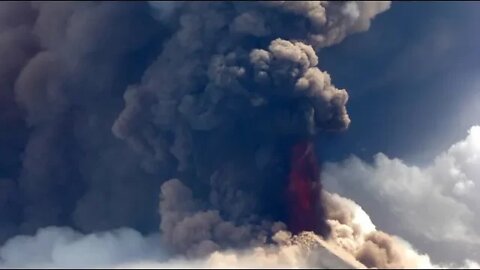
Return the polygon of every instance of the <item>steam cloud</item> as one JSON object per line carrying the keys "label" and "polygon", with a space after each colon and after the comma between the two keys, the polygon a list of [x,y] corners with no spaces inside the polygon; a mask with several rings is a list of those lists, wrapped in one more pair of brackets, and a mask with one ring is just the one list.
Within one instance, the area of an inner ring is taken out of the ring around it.
{"label": "steam cloud", "polygon": [[[366,213],[354,202],[338,195],[325,192],[324,199],[327,206],[328,222],[332,225],[333,235],[326,241],[312,233],[306,232],[294,237],[287,231],[281,230],[273,235],[271,244],[261,244],[242,249],[216,251],[196,259],[188,259],[183,256],[171,258],[165,246],[159,245],[161,235],[155,234],[144,236],[132,229],[122,228],[106,232],[83,235],[69,228],[51,227],[41,229],[33,236],[17,236],[11,239],[0,249],[1,267],[108,267],[131,268],[176,268],[180,267],[211,268],[244,268],[261,267],[272,268],[283,267],[306,268],[310,267],[341,268],[366,268],[355,259],[362,261],[366,266],[405,268],[419,267],[424,268],[439,267],[431,264],[428,256],[420,255],[407,244],[402,241],[377,230]],[[473,262],[463,267],[476,267]]]}
{"label": "steam cloud", "polygon": [[[372,165],[354,156],[338,164],[329,163],[324,166],[322,179],[327,189],[353,199],[361,204],[380,227],[398,235],[402,235],[407,240],[412,243],[423,252],[427,252],[434,260],[446,265],[453,263],[459,268],[465,261],[474,265],[473,261],[480,261],[478,251],[480,247],[480,234],[477,217],[480,213],[477,194],[480,163],[478,154],[480,150],[480,126],[475,126],[470,129],[468,136],[437,156],[431,163],[423,167],[411,166],[396,158],[390,158],[381,153],[375,155]],[[355,185],[355,189],[350,188]]]}
{"label": "steam cloud", "polygon": [[337,194],[324,191],[324,204],[326,205],[328,216],[328,222],[332,229],[332,233],[329,239],[330,242],[346,251],[367,267],[372,268],[392,268],[396,269],[411,268],[429,268],[436,267],[430,261],[429,255],[420,255],[406,243],[395,236],[390,235],[382,231],[378,231],[368,216],[359,205],[352,201],[342,197]]}
{"label": "steam cloud", "polygon": [[[292,146],[300,140],[311,139],[317,132],[345,130],[351,122],[345,107],[348,99],[347,92],[334,86],[328,73],[320,69],[316,51],[342,41],[347,35],[368,29],[372,18],[390,7],[390,2],[276,2],[169,2],[161,3],[61,2],[0,2],[0,58],[4,61],[0,68],[0,240],[10,239],[0,250],[3,266],[19,266],[26,262],[38,267],[63,266],[123,265],[127,263],[154,261],[160,256],[184,256],[208,267],[224,262],[246,266],[248,261],[266,266],[293,266],[324,265],[326,259],[308,247],[312,244],[338,249],[346,261],[360,262],[369,267],[408,267],[429,264],[428,258],[420,255],[391,236],[373,229],[361,229],[354,219],[358,205],[324,191],[319,202],[326,210],[323,219],[333,231],[323,240],[313,234],[289,235],[285,222],[288,217],[285,194]],[[85,258],[71,258],[68,254],[85,254]],[[142,236],[160,230],[161,235]],[[98,252],[91,253],[91,247],[98,247]],[[27,251],[19,255],[19,248]]]}

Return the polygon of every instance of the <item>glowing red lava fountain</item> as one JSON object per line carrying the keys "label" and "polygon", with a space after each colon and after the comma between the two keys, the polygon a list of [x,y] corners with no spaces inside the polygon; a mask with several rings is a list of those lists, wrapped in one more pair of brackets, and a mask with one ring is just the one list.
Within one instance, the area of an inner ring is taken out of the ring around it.
{"label": "glowing red lava fountain", "polygon": [[312,231],[325,237],[328,232],[327,226],[324,220],[324,212],[320,202],[320,195],[321,189],[318,164],[316,160],[314,146],[311,141],[306,140],[293,145],[291,156],[291,164],[287,194],[289,202],[289,221],[288,228],[295,234],[304,231]]}

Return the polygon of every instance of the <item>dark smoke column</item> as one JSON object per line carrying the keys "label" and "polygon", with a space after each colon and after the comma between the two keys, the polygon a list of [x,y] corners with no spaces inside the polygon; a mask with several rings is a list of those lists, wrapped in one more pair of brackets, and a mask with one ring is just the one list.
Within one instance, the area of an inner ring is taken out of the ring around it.
{"label": "dark smoke column", "polygon": [[[291,160],[294,146],[301,149],[310,143],[297,145],[301,138],[313,138],[318,132],[347,129],[350,121],[345,106],[349,97],[345,89],[337,89],[332,83],[329,74],[319,69],[316,50],[339,42],[348,34],[367,29],[372,18],[389,6],[384,4],[361,2],[272,2],[219,2],[197,3],[192,2],[172,3],[167,12],[160,12],[159,18],[164,21],[171,34],[158,57],[145,72],[140,83],[130,86],[125,93],[125,107],[114,124],[113,131],[116,136],[126,141],[143,156],[145,168],[150,172],[169,171],[174,179],[163,183],[160,198],[161,229],[170,248],[179,253],[198,254],[225,247],[245,246],[262,240],[281,226],[277,222],[287,223],[293,219],[288,207],[296,206],[301,216],[308,216],[311,220],[306,224],[289,224],[295,230],[313,229],[324,236],[327,232],[321,212],[313,206],[320,191],[315,162],[311,158],[314,150],[306,152],[306,159]],[[297,195],[297,199],[289,202],[289,195]],[[306,197],[308,206],[301,205]],[[294,189],[286,196],[289,186]],[[298,153],[293,153],[293,158],[297,159]]]}
{"label": "dark smoke column", "polygon": [[[288,201],[284,191],[288,188],[292,148],[299,140],[325,130],[342,130],[348,126],[349,120],[345,107],[349,95],[333,85],[328,74],[318,68],[317,50],[337,43],[351,33],[367,30],[372,18],[389,7],[389,3],[381,2],[272,1],[266,2],[121,2],[5,2],[0,3],[0,124],[0,243],[15,234],[32,233],[45,226],[69,226],[86,233],[128,226],[144,233],[158,231],[158,222],[170,247],[179,252],[248,245],[263,239],[281,226],[277,222],[289,223]],[[160,216],[158,216],[158,189],[161,189]]]}

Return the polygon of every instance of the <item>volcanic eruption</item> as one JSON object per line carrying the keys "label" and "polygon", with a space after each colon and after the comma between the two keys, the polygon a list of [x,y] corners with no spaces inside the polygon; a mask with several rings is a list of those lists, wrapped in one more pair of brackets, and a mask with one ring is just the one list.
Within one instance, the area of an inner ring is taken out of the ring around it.
{"label": "volcanic eruption", "polygon": [[291,164],[287,191],[289,212],[288,229],[295,234],[305,231],[312,231],[324,237],[328,237],[329,228],[324,219],[325,215],[320,201],[321,187],[321,183],[319,177],[319,170],[314,151],[314,144],[309,140],[305,140],[299,142],[292,147]]}
{"label": "volcanic eruption", "polygon": [[0,86],[12,111],[23,116],[0,121],[1,126],[18,120],[18,130],[1,130],[1,148],[15,138],[19,140],[9,155],[21,157],[21,162],[9,164],[0,163],[0,179],[5,179],[5,199],[0,201],[0,224],[0,236],[3,240],[17,233],[33,234],[38,228],[49,226],[69,226],[84,233],[101,231],[127,226],[145,233],[161,230],[162,239],[173,252],[195,256],[225,248],[243,247],[265,242],[276,232],[286,227],[296,233],[307,229],[327,237],[328,229],[319,196],[321,188],[312,142],[318,132],[346,130],[350,122],[346,107],[348,95],[346,90],[335,87],[328,73],[320,69],[317,51],[337,43],[351,33],[367,30],[372,18],[389,7],[389,2],[292,2],[284,1],[226,2],[167,2],[168,9],[158,3],[66,2],[8,2],[0,4],[0,56],[11,64],[0,66]]}

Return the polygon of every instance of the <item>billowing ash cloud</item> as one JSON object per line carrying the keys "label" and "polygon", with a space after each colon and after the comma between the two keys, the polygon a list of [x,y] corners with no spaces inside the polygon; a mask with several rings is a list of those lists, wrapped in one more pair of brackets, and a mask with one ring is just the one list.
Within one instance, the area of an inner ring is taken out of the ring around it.
{"label": "billowing ash cloud", "polygon": [[[173,231],[181,235],[188,234],[192,228],[185,219],[205,227],[206,235],[194,241],[204,250],[216,247],[217,242],[210,242],[215,236],[210,235],[225,219],[237,223],[240,235],[248,235],[247,231],[260,228],[245,228],[243,224],[260,224],[266,221],[285,221],[285,179],[288,174],[290,147],[301,138],[312,136],[319,130],[341,130],[347,128],[350,121],[345,108],[348,96],[345,90],[338,89],[332,84],[330,76],[318,68],[318,59],[314,49],[338,42],[348,33],[364,29],[365,25],[376,13],[383,11],[388,4],[369,7],[359,6],[355,3],[281,2],[237,3],[217,3],[201,3],[177,4],[172,7],[176,20],[167,22],[173,28],[172,35],[164,44],[163,51],[146,71],[140,83],[130,86],[125,95],[126,106],[113,126],[113,133],[142,154],[145,168],[151,171],[175,168],[174,175],[206,204],[203,208],[216,210],[201,213],[172,204],[166,211],[161,206],[161,216],[173,216],[177,221],[162,222],[162,230],[169,235]],[[190,237],[185,237],[185,243],[178,243],[178,239],[171,239],[174,247],[191,247]],[[266,224],[262,224],[262,231],[273,230]],[[226,223],[234,230],[235,224]]]}
{"label": "billowing ash cloud", "polygon": [[[212,252],[196,259],[188,259],[184,256],[170,257],[166,248],[160,244],[161,235],[155,234],[143,236],[135,230],[124,228],[98,233],[84,235],[69,228],[55,227],[42,228],[33,236],[20,235],[9,240],[0,250],[0,267],[39,267],[43,268],[62,267],[76,268],[85,267],[154,268],[177,268],[181,267],[208,268],[313,268],[341,269],[350,268],[365,268],[365,266],[403,268],[438,268],[438,266],[432,265],[428,256],[420,255],[407,244],[396,238],[377,230],[366,213],[354,202],[338,195],[325,192],[324,199],[327,207],[328,219],[333,232],[330,238],[325,241],[310,232],[305,232],[295,236],[284,230],[277,231],[271,238],[272,244],[255,244],[250,247],[241,249],[230,249]],[[475,268],[475,264],[470,262],[462,267]],[[171,185],[177,185],[179,182],[173,181]]]}
{"label": "billowing ash cloud", "polygon": [[271,243],[273,235],[286,228],[287,212],[285,191],[290,163],[290,150],[299,140],[310,139],[318,132],[344,130],[351,123],[345,107],[348,99],[347,91],[335,87],[328,73],[320,69],[316,51],[339,42],[350,34],[368,29],[371,19],[391,6],[389,2],[279,2],[236,2],[122,3],[100,2],[8,2],[0,4],[0,55],[4,63],[0,68],[0,149],[0,185],[0,239],[4,240],[15,234],[31,234],[45,226],[68,226],[83,233],[130,227],[142,233],[160,231],[168,253],[197,256],[225,248],[241,248]]}
{"label": "billowing ash cloud", "polygon": [[49,225],[73,225],[77,228],[88,231],[124,226],[155,229],[149,213],[155,213],[157,195],[145,191],[158,189],[156,177],[145,173],[136,161],[135,153],[112,136],[110,128],[122,107],[122,95],[126,86],[139,78],[142,71],[154,54],[147,51],[156,50],[163,28],[149,16],[150,8],[147,3],[99,3],[7,2],[0,4],[0,49],[3,59],[8,60],[1,68],[1,93],[7,98],[2,100],[2,116],[1,129],[2,147],[0,171],[2,181],[1,220],[0,230],[2,239],[19,232],[33,232],[37,228]]}
{"label": "billowing ash cloud", "polygon": [[364,265],[369,268],[392,268],[396,269],[413,268],[428,268],[437,267],[431,264],[429,255],[421,255],[401,239],[378,230],[363,209],[353,201],[333,193],[324,192],[323,200],[327,211],[327,220],[333,230],[328,240],[336,246],[347,252]]}
{"label": "billowing ash cloud", "polygon": [[433,259],[444,264],[453,262],[459,265],[466,260],[480,261],[478,251],[480,247],[480,234],[478,220],[480,213],[478,198],[478,181],[480,174],[480,127],[474,126],[470,130],[468,135],[465,139],[454,144],[447,150],[437,156],[429,165],[422,167],[408,165],[401,160],[388,157],[380,153],[375,156],[372,164],[363,161],[356,157],[352,157],[338,164],[330,163],[324,166],[322,178],[327,189],[336,192],[353,199],[361,204],[371,216],[377,225],[391,233],[400,235],[413,244],[423,252],[427,252]]}
{"label": "billowing ash cloud", "polygon": [[177,178],[166,182],[162,186],[159,210],[162,219],[160,227],[165,245],[170,247],[174,251],[186,253],[188,255],[207,255],[219,249],[220,246],[227,246],[240,248],[253,245],[259,245],[264,243],[269,234],[275,233],[284,228],[284,225],[280,223],[273,224],[251,225],[249,224],[238,226],[229,221],[225,221],[221,216],[218,210],[210,210],[202,209],[192,196],[192,191],[181,183]]}

